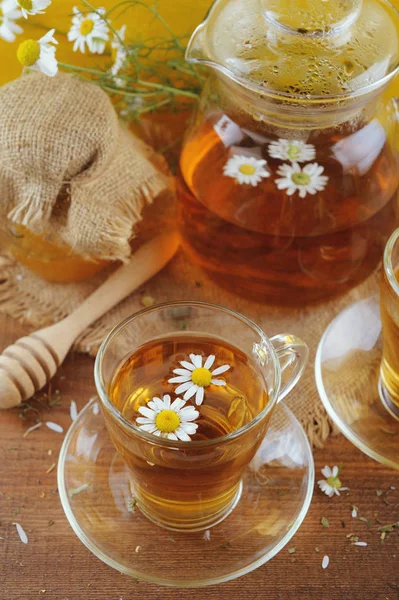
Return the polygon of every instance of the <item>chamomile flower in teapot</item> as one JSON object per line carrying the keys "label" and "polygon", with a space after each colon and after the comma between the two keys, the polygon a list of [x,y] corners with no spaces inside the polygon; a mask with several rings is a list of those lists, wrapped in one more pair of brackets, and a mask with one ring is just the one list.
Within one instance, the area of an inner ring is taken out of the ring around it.
{"label": "chamomile flower in teapot", "polygon": [[186,138],[181,157],[178,185],[183,243],[190,256],[221,284],[241,294],[268,302],[302,304],[345,291],[369,275],[380,262],[385,242],[397,224],[397,192],[399,176],[395,139],[397,134],[396,101],[386,101],[382,93],[397,73],[399,62],[399,14],[387,0],[217,0],[206,19],[194,33],[187,50],[187,61],[211,67],[212,74],[204,90],[196,120]]}

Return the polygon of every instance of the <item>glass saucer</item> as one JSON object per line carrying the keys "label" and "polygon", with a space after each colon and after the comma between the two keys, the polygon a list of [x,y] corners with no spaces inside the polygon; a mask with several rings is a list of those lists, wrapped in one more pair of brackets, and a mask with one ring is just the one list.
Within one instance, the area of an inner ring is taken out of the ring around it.
{"label": "glass saucer", "polygon": [[338,315],[330,324],[323,335],[316,354],[315,371],[317,389],[326,410],[332,420],[349,440],[363,452],[378,461],[399,470],[399,422],[389,413],[390,407],[383,404],[379,394],[379,379],[382,354],[382,330],[378,297],[373,296],[350,306]]}
{"label": "glass saucer", "polygon": [[245,574],[267,562],[285,546],[299,528],[309,508],[314,486],[314,464],[308,440],[301,426],[288,408],[281,403],[276,409],[267,434],[254,459],[245,472],[242,494],[234,510],[225,520],[206,531],[191,533],[172,532],[153,523],[132,506],[133,485],[129,478],[129,472],[114,448],[106,430],[98,402],[94,399],[82,411],[67,433],[60,454],[58,466],[58,485],[63,508],[71,526],[81,541],[102,561],[121,572],[136,578],[159,584],[183,587],[200,587],[230,580]]}

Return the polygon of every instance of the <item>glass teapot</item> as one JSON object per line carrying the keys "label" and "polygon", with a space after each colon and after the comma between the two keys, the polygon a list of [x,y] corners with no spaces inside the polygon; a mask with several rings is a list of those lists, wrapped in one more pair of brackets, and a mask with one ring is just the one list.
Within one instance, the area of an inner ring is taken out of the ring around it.
{"label": "glass teapot", "polygon": [[187,61],[209,66],[213,72],[203,92],[197,116],[183,146],[178,179],[178,193],[183,244],[188,254],[220,284],[240,294],[273,303],[302,304],[345,291],[369,275],[380,262],[385,242],[398,223],[397,192],[399,178],[396,101],[385,99],[383,93],[399,69],[399,14],[387,0],[216,0],[206,20],[195,30],[187,50]]}

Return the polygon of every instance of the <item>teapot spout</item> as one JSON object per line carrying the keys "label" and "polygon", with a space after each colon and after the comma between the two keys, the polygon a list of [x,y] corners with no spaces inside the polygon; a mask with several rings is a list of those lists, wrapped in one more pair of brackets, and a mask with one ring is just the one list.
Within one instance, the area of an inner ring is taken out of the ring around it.
{"label": "teapot spout", "polygon": [[200,64],[222,72],[227,75],[231,76],[230,70],[224,65],[220,63],[213,57],[211,49],[209,47],[209,43],[207,35],[207,22],[206,20],[198,26],[192,35],[187,47],[185,55],[187,62],[194,64]]}

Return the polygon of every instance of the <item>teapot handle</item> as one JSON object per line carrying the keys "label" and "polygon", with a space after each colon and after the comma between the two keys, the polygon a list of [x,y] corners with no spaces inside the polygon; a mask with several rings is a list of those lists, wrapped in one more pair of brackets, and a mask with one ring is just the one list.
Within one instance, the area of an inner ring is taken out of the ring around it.
{"label": "teapot handle", "polygon": [[392,142],[393,147],[396,151],[398,165],[399,163],[399,97],[392,97],[388,103],[388,108],[389,130],[393,131]]}
{"label": "teapot handle", "polygon": [[292,334],[278,334],[270,339],[278,357],[280,364],[282,376],[282,381],[278,397],[278,402],[285,398],[289,392],[293,389],[302,375],[308,361],[309,353],[308,346],[299,338]]}

